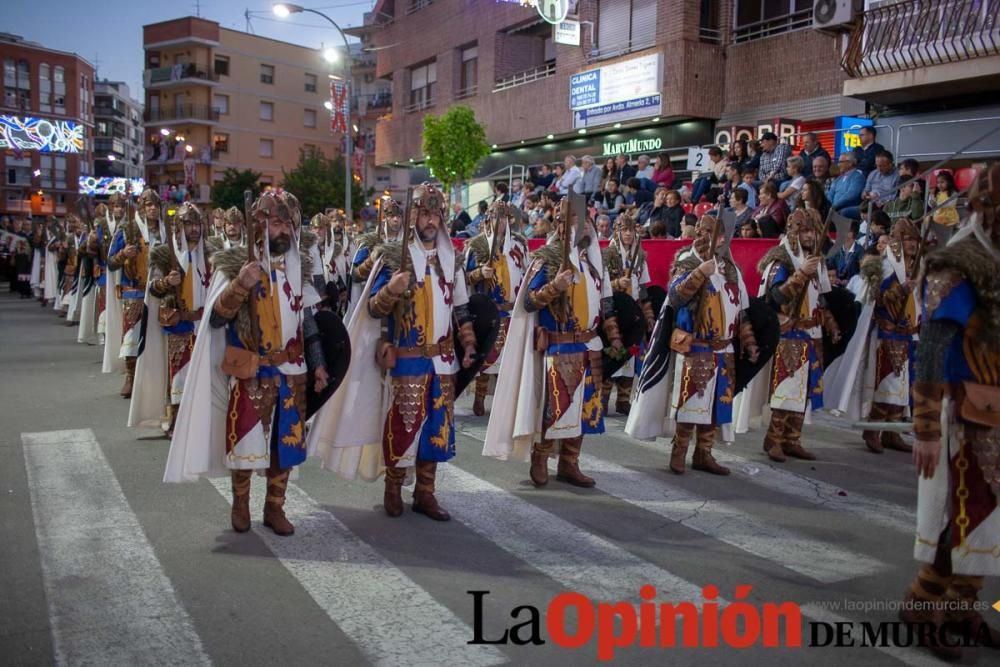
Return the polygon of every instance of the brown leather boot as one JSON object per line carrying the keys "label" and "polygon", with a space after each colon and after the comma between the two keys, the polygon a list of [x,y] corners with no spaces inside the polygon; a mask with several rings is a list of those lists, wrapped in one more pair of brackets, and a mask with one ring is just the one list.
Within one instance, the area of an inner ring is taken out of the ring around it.
{"label": "brown leather boot", "polygon": [[633,378],[618,378],[617,380],[616,413],[624,415],[628,415],[631,407],[631,393]]}
{"label": "brown leather boot", "polygon": [[583,488],[589,488],[594,487],[596,483],[594,479],[582,473],[579,468],[578,461],[582,445],[583,436],[560,440],[560,452],[556,479]]}
{"label": "brown leather boot", "polygon": [[601,386],[601,399],[603,414],[607,417],[611,393],[614,385],[611,379],[609,378],[603,380]]}
{"label": "brown leather boot", "polygon": [[712,449],[714,444],[717,428],[713,425],[703,425],[699,424],[696,428],[697,436],[697,440],[692,465],[693,469],[702,471],[717,475],[730,475],[730,470],[716,462],[712,454]]}
{"label": "brown leather boot", "polygon": [[242,533],[249,531],[251,524],[250,508],[249,507],[251,482],[253,471],[249,470],[231,470],[231,476],[233,500],[231,514],[231,523],[235,532]]}
{"label": "brown leather boot", "polygon": [[414,512],[420,513],[436,521],[450,521],[450,515],[447,511],[440,507],[434,494],[437,462],[418,460],[416,466],[417,481],[413,497],[412,508]]}
{"label": "brown leather boot", "polygon": [[549,478],[548,462],[551,454],[554,448],[555,441],[551,440],[544,440],[540,443],[534,443],[532,447],[531,459],[531,463],[529,471],[529,476],[533,484],[537,487],[542,487],[548,484]]}
{"label": "brown leather boot", "polygon": [[687,451],[691,435],[694,429],[694,425],[687,423],[677,423],[672,441],[672,446],[669,465],[669,469],[675,474],[679,475],[684,474],[686,467],[685,463]]}
{"label": "brown leather boot", "polygon": [[120,392],[120,396],[126,399],[130,399],[132,394],[133,385],[136,365],[136,357],[125,357],[125,366],[126,368],[124,384]]}
{"label": "brown leather boot", "polygon": [[926,604],[931,601],[915,596],[912,590],[908,590],[903,605],[900,609],[898,616],[901,621],[914,627],[914,633],[919,626],[929,624],[935,628],[927,644],[918,644],[919,647],[926,649],[942,660],[951,661],[961,660],[962,652],[959,646],[947,646],[936,640],[942,633],[936,630],[945,624],[944,613],[941,607]]}
{"label": "brown leather boot", "polygon": [[280,536],[289,536],[294,534],[294,526],[289,522],[284,513],[283,508],[290,470],[290,468],[276,470],[272,467],[267,470],[267,489],[263,517],[263,525],[270,528],[276,534]]}
{"label": "brown leather boot", "polygon": [[384,509],[389,516],[395,518],[403,515],[404,507],[401,492],[401,488],[405,478],[405,469],[394,467],[387,467],[385,471],[385,486],[383,502]]}
{"label": "brown leather boot", "polygon": [[944,598],[949,602],[944,613],[944,622],[955,627],[957,631],[971,643],[995,649],[1000,649],[1000,631],[988,624],[976,608],[978,593],[983,588],[983,577],[954,574]]}
{"label": "brown leather boot", "polygon": [[[897,451],[908,452],[912,452],[912,446],[906,443],[899,432],[887,431],[882,433],[881,438],[881,443],[883,447]],[[902,422],[904,418],[904,414],[905,410],[904,406],[886,405],[887,411],[886,420],[893,422]]]}
{"label": "brown leather boot", "polygon": [[172,439],[176,422],[179,406],[175,404],[171,404],[167,406],[168,427],[166,433],[167,439]]}
{"label": "brown leather boot", "polygon": [[763,449],[770,459],[777,462],[785,462],[786,458],[782,450],[782,442],[784,438],[789,412],[781,409],[772,408],[770,420],[766,434],[763,443]]}
{"label": "brown leather boot", "polygon": [[805,414],[796,412],[790,412],[786,423],[785,436],[781,446],[783,453],[787,456],[804,460],[816,460],[816,455],[804,449],[801,444],[802,427],[804,422]]}
{"label": "brown leather boot", "polygon": [[473,412],[474,416],[485,416],[485,399],[487,395],[489,384],[489,377],[485,375],[481,374],[476,377],[475,382]]}
{"label": "brown leather boot", "polygon": [[[872,453],[881,454],[885,451],[880,440],[880,432],[873,430],[864,430],[862,434],[865,445]],[[886,418],[886,405],[879,402],[873,402],[868,419],[873,422],[884,421]]]}

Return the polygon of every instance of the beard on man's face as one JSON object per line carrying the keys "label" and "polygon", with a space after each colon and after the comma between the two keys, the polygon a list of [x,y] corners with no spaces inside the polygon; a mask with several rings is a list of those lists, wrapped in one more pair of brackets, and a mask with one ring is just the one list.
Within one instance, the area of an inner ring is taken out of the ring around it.
{"label": "beard on man's face", "polygon": [[437,227],[432,223],[422,223],[417,225],[418,236],[422,242],[427,243],[434,241],[437,235]]}
{"label": "beard on man's face", "polygon": [[272,255],[283,255],[291,248],[291,240],[288,234],[282,234],[269,240],[269,250]]}

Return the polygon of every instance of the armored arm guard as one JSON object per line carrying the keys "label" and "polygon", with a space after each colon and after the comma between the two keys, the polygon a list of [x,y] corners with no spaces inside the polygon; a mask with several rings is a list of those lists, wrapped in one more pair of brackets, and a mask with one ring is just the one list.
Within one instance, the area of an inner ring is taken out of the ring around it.
{"label": "armored arm guard", "polygon": [[375,260],[372,254],[369,254],[363,262],[356,267],[352,267],[351,272],[352,280],[362,283],[366,282],[372,270]]}
{"label": "armored arm guard", "polygon": [[393,294],[389,289],[388,283],[377,292],[374,298],[370,298],[368,306],[370,315],[375,318],[381,318],[390,314],[402,295]]}
{"label": "armored arm guard", "polygon": [[149,290],[152,295],[161,299],[169,295],[174,289],[168,282],[165,277],[164,278],[160,278],[150,281],[149,286]]}
{"label": "armored arm guard", "polygon": [[739,333],[741,349],[746,351],[753,347],[757,347],[757,343],[752,325],[746,311],[742,311],[739,328]]}
{"label": "armored arm guard", "polygon": [[647,328],[651,330],[655,324],[657,316],[653,309],[652,303],[648,301],[641,301],[641,309],[645,320],[647,324]]}
{"label": "armored arm guard", "polygon": [[251,292],[242,286],[236,278],[227,285],[214,303],[210,321],[211,326],[219,329],[235,317],[239,309]]}
{"label": "armored arm guard", "polygon": [[784,305],[790,303],[796,299],[808,288],[809,278],[802,270],[796,270],[789,278],[780,285],[771,288],[771,297],[780,305]]}
{"label": "armored arm guard", "polygon": [[940,320],[926,320],[921,327],[919,344],[917,348],[913,389],[913,416],[914,432],[919,440],[931,440],[940,438],[941,434],[940,420],[942,400],[946,385],[945,362],[948,350],[955,336],[959,335],[960,327],[956,322]]}
{"label": "armored arm guard", "polygon": [[680,307],[686,304],[694,297],[704,284],[708,277],[697,268],[693,270],[673,288],[669,292],[669,298],[671,303],[675,308]]}
{"label": "armored arm guard", "polygon": [[305,357],[307,368],[314,371],[319,368],[325,368],[326,366],[319,330],[314,317],[310,309],[306,308],[304,311],[303,322],[303,335],[305,343]]}
{"label": "armored arm guard", "polygon": [[528,312],[534,312],[543,309],[561,294],[559,290],[552,283],[548,283],[543,286],[535,290],[525,289],[525,305]]}

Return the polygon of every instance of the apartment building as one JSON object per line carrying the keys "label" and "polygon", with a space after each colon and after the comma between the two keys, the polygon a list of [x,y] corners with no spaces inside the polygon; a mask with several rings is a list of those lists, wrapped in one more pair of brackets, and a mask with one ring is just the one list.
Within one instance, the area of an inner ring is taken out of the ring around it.
{"label": "apartment building", "polygon": [[79,179],[93,174],[94,84],[94,66],[78,55],[53,49],[8,33],[0,33],[0,58],[3,64],[4,95],[0,105],[0,120],[5,130],[0,136],[0,169],[3,175],[0,214],[21,214],[34,215],[63,214],[73,209],[77,196]]}
{"label": "apartment building", "polygon": [[96,81],[94,115],[95,128],[94,135],[94,179],[127,179],[133,183],[143,179],[144,135],[141,103],[134,99],[127,84],[121,81],[109,81],[105,79]]}

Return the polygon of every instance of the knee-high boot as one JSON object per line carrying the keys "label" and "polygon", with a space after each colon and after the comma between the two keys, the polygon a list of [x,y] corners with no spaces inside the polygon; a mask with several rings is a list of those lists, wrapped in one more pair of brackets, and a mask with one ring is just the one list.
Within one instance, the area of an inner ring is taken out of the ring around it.
{"label": "knee-high boot", "polygon": [[[918,572],[917,576],[911,584],[899,613],[899,619],[905,623],[913,625],[932,624],[935,629],[941,628],[945,621],[944,612],[940,603],[951,582],[952,574],[936,564],[923,564]],[[940,658],[951,661],[961,659],[961,649],[957,646],[946,646],[939,642],[933,641],[924,646]],[[942,633],[939,631],[934,633],[935,638]]]}
{"label": "knee-high boot", "polygon": [[[884,449],[880,439],[880,432],[875,430],[864,430],[862,434],[864,442],[868,449],[874,453],[879,454],[883,453]],[[884,421],[887,416],[886,404],[879,402],[873,402],[870,412],[868,420],[873,422]]]}
{"label": "knee-high boot", "polygon": [[126,370],[124,383],[120,393],[121,396],[126,399],[130,399],[132,394],[134,379],[137,358],[133,356],[125,357],[125,364]]}
{"label": "knee-high boot", "polygon": [[232,493],[233,497],[231,513],[231,523],[234,531],[241,533],[247,532],[251,525],[251,519],[249,506],[252,470],[231,470]]}
{"label": "knee-high boot", "polygon": [[950,603],[944,613],[945,622],[956,626],[974,643],[996,649],[1000,649],[1000,631],[986,623],[983,617],[977,609],[978,595],[983,586],[983,576],[977,576],[954,574],[944,595],[945,599]]}
{"label": "knee-high boot", "polygon": [[784,462],[786,459],[782,449],[782,444],[784,440],[787,423],[790,412],[782,409],[772,408],[768,428],[763,443],[763,449],[770,459],[777,462]]}
{"label": "knee-high boot", "polygon": [[416,466],[417,477],[415,490],[413,496],[413,511],[423,514],[436,521],[450,521],[450,514],[439,506],[434,494],[437,462],[431,461],[423,461],[418,459]]}
{"label": "knee-high boot", "polygon": [[473,412],[475,416],[485,416],[485,400],[488,392],[489,382],[489,376],[480,373],[475,379],[474,395]]}
{"label": "knee-high boot", "polygon": [[624,415],[628,415],[631,407],[631,394],[633,378],[624,377],[616,379],[617,387],[616,408],[616,412]]}
{"label": "knee-high boot", "polygon": [[672,445],[669,465],[669,469],[674,473],[679,475],[684,473],[686,468],[685,461],[690,438],[694,429],[694,424],[679,422],[676,425],[672,441]]}
{"label": "knee-high boot", "polygon": [[717,428],[715,425],[700,424],[696,426],[697,439],[692,466],[693,469],[707,472],[718,475],[730,475],[730,470],[717,462],[712,455],[712,450],[716,436]]}
{"label": "knee-high boot", "polygon": [[790,412],[786,423],[785,436],[782,446],[782,450],[785,455],[805,460],[816,460],[816,455],[802,448],[801,441],[802,429],[804,422],[805,412]]}
{"label": "knee-high boot", "polygon": [[557,479],[578,487],[589,488],[595,486],[595,480],[580,471],[578,462],[582,445],[583,435],[577,437],[560,441],[560,452],[557,473]]}
{"label": "knee-high boot", "polygon": [[294,534],[294,527],[286,517],[283,508],[291,468],[278,468],[272,464],[267,473],[267,494],[265,500],[263,519],[264,526],[271,528],[274,533],[280,536],[289,536]]}
{"label": "knee-high boot", "polygon": [[383,505],[386,512],[390,517],[398,517],[402,515],[403,511],[403,503],[401,493],[401,488],[405,478],[405,468],[387,467],[385,470],[385,488],[384,492]]}
{"label": "knee-high boot", "polygon": [[610,378],[602,380],[601,389],[601,398],[603,413],[606,417],[608,414],[608,408],[610,400],[610,397],[614,384]]}
{"label": "knee-high boot", "polygon": [[545,486],[549,480],[548,461],[554,449],[555,440],[542,440],[544,441],[534,443],[532,447],[531,460],[529,476],[533,484],[537,487]]}
{"label": "knee-high boot", "polygon": [[[881,434],[881,443],[883,447],[897,451],[908,452],[912,452],[912,446],[906,443],[898,432],[886,431]],[[902,422],[905,410],[905,406],[890,405],[886,405],[886,420],[892,422]]]}

